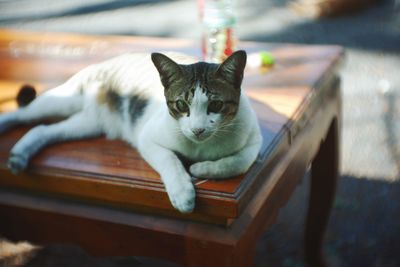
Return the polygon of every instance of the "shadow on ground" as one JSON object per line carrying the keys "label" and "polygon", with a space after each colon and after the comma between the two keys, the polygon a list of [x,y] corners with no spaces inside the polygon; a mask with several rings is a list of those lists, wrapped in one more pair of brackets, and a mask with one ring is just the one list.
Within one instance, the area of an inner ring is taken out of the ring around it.
{"label": "shadow on ground", "polygon": [[[336,199],[326,237],[325,248],[325,253],[334,266],[353,267],[365,267],[369,266],[384,267],[399,266],[400,237],[400,182],[387,182],[366,177],[341,176],[339,181]],[[304,266],[302,262],[302,232],[306,211],[306,201],[308,194],[309,179],[307,176],[301,186],[297,188],[287,206],[282,209],[277,222],[270,230],[266,232],[258,244],[256,258],[256,266],[270,266],[299,267]]]}

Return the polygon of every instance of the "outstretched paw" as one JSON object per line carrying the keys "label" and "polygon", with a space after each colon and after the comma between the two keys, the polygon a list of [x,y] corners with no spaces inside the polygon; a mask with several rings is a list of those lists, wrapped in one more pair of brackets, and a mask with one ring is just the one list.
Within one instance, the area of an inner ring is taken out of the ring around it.
{"label": "outstretched paw", "polygon": [[28,164],[28,159],[22,155],[18,154],[11,154],[8,161],[8,167],[11,171],[13,174],[17,174],[25,169],[27,169],[26,168]]}
{"label": "outstretched paw", "polygon": [[0,134],[1,134],[7,131],[14,126],[14,123],[11,122],[13,121],[11,121],[5,116],[0,116]]}
{"label": "outstretched paw", "polygon": [[193,211],[195,204],[195,191],[194,187],[192,183],[188,182],[186,185],[181,188],[177,190],[172,190],[168,191],[168,194],[171,202],[174,207],[182,213],[189,213]]}
{"label": "outstretched paw", "polygon": [[209,179],[217,178],[221,178],[221,173],[215,162],[209,161],[206,161],[202,162],[194,163],[194,164],[190,166],[190,173],[194,176],[198,178],[211,178]]}

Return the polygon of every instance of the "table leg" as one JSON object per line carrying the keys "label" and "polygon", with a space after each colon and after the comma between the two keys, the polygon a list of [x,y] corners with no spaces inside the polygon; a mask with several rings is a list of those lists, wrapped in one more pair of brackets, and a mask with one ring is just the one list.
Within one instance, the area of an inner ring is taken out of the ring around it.
{"label": "table leg", "polygon": [[322,143],[318,152],[312,163],[311,174],[311,186],[309,202],[309,207],[306,221],[305,236],[305,261],[312,267],[318,267],[327,266],[323,256],[323,238],[328,222],[331,209],[333,204],[338,174],[339,147],[338,132],[338,122],[336,118],[332,123],[326,138]]}

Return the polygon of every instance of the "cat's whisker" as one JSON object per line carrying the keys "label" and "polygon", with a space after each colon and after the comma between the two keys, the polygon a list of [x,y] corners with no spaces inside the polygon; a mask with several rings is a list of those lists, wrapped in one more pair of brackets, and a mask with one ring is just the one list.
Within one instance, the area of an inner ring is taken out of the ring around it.
{"label": "cat's whisker", "polygon": [[231,134],[237,136],[241,137],[240,136],[243,134],[238,132],[232,131],[218,131],[219,134],[225,134],[221,137],[226,137],[226,134]]}
{"label": "cat's whisker", "polygon": [[242,128],[243,124],[226,124],[228,125],[224,125],[220,127],[219,126],[219,130],[231,131],[236,130],[241,130],[243,127]]}
{"label": "cat's whisker", "polygon": [[236,121],[230,121],[222,123],[220,127],[224,128],[224,127],[239,126],[243,126],[244,124],[244,123]]}

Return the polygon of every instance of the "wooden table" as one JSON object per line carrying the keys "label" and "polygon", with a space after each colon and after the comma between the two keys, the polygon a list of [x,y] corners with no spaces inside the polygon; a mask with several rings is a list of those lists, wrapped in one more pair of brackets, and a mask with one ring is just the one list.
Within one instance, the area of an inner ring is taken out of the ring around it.
{"label": "wooden table", "polygon": [[[276,65],[269,71],[247,68],[243,88],[252,100],[261,125],[264,141],[259,158],[247,174],[224,181],[195,180],[197,197],[195,212],[188,215],[180,214],[171,207],[158,174],[143,161],[136,151],[121,141],[110,141],[103,138],[58,144],[47,148],[34,157],[27,171],[15,177],[5,168],[10,148],[31,126],[19,127],[0,136],[0,234],[13,239],[25,239],[44,244],[55,242],[76,243],[93,255],[133,255],[163,258],[189,266],[251,266],[257,237],[274,222],[281,206],[285,204],[311,164],[312,182],[305,234],[305,259],[314,266],[322,266],[321,246],[334,196],[338,165],[338,133],[340,129],[340,90],[336,70],[343,53],[339,46],[305,46],[285,44],[243,43],[239,45],[250,53],[265,50],[272,52],[276,58]],[[200,50],[194,41],[137,37],[86,36],[65,34],[20,32],[3,29],[0,34],[0,112],[15,109],[14,97],[22,84],[29,83],[41,91],[61,83],[72,74],[87,65],[128,51],[160,51],[173,50],[199,55]]]}

